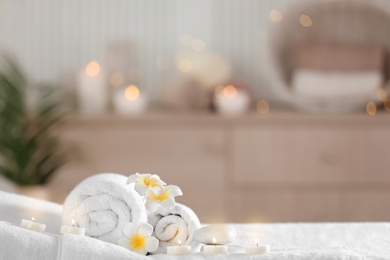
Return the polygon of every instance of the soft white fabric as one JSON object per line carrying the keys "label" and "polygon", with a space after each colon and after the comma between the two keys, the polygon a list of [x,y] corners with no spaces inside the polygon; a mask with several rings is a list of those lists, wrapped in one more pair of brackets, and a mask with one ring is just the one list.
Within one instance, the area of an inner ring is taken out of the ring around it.
{"label": "soft white fabric", "polygon": [[59,233],[59,228],[62,222],[61,218],[62,214],[62,206],[58,204],[36,199],[16,194],[4,192],[0,191],[0,221],[6,221],[12,223],[16,225],[20,225],[21,219],[26,219],[30,221],[33,216],[37,222],[45,223],[47,226],[46,231],[52,233]]}
{"label": "soft white fabric", "polygon": [[147,221],[147,216],[145,207],[141,197],[134,189],[134,187],[127,184],[127,177],[117,174],[110,174],[109,173],[95,175],[86,179],[73,189],[66,199],[64,204],[63,217],[63,223],[67,224],[71,224],[73,218],[76,222],[76,225],[86,228],[86,235],[108,242],[116,244],[119,239],[123,236],[122,231],[123,227],[129,222],[138,223]]}
{"label": "soft white fabric", "polygon": [[188,245],[192,246],[193,251],[197,251],[201,245],[195,241],[194,242],[193,235],[195,230],[201,227],[200,221],[195,213],[188,207],[181,204],[177,203],[173,209],[169,211],[159,205],[155,213],[148,212],[148,220],[150,224],[154,226],[154,231],[153,235],[160,241],[158,250],[152,254],[157,254],[166,253],[166,246],[178,246],[178,240],[182,241],[182,245]]}
{"label": "soft white fabric", "polygon": [[136,254],[124,248],[92,238],[72,235],[58,235],[47,233],[40,233],[19,227],[10,223],[0,222],[0,259],[9,260],[97,260],[105,260],[109,259],[122,260],[128,259],[145,260],[149,258]]}
{"label": "soft white fabric", "polygon": [[308,70],[301,70],[303,69],[294,71],[294,74],[292,84],[292,88],[295,93],[309,97],[322,98],[343,97],[341,98],[368,97],[375,96],[376,93],[383,81],[381,73],[377,71],[357,72],[327,72]]}
{"label": "soft white fabric", "polygon": [[242,259],[243,260],[366,260],[366,258],[359,254],[348,249],[340,248],[330,248],[328,249],[320,249],[298,250],[293,249],[276,251],[269,254],[261,255],[247,255],[243,253],[236,253],[225,255],[206,256],[205,254],[199,253],[184,256],[180,256],[160,255],[152,256],[150,257],[156,260],[172,260],[176,259],[185,260],[204,260],[208,259],[217,260],[226,260],[224,259],[238,260]]}
{"label": "soft white fabric", "polygon": [[283,250],[287,248],[301,250],[312,249],[341,247],[350,249],[367,257],[367,259],[390,259],[390,223],[381,223],[294,223],[272,224],[238,224],[234,225],[237,231],[237,244],[242,245],[254,244],[255,239],[259,239],[260,244],[269,244],[272,250]]}

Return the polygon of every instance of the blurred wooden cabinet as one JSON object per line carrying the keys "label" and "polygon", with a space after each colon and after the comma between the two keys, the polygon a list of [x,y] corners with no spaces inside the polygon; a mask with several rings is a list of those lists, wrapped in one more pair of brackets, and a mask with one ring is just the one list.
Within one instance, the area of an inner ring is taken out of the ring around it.
{"label": "blurred wooden cabinet", "polygon": [[263,116],[254,114],[239,118],[225,118],[214,115],[148,115],[140,118],[102,117],[90,118],[72,117],[63,138],[78,145],[83,155],[83,163],[71,165],[62,171],[51,184],[53,200],[61,202],[69,191],[81,180],[99,172],[118,172],[128,175],[138,171],[158,173],[167,183],[180,185],[185,195],[177,199],[195,210],[203,222],[215,222],[230,221],[241,222],[266,221],[270,222],[289,221],[390,221],[390,210],[384,206],[390,197],[390,116],[385,114],[374,117],[366,115],[338,116],[323,116],[288,114],[274,114]]}

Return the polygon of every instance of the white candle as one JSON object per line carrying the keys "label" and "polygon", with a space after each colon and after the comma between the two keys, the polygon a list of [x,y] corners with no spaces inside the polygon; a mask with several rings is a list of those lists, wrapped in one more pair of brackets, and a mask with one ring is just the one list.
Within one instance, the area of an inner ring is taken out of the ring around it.
{"label": "white candle", "polygon": [[29,220],[22,219],[20,226],[24,228],[39,232],[44,232],[46,228],[46,225],[41,223],[35,222],[35,220],[33,217],[31,221]]}
{"label": "white candle", "polygon": [[259,242],[256,238],[255,244],[257,245],[253,246],[250,246],[246,247],[246,253],[249,254],[266,254],[270,252],[270,248],[269,245],[259,245]]}
{"label": "white candle", "polygon": [[61,234],[71,234],[83,236],[85,235],[85,228],[75,227],[75,221],[76,220],[72,219],[72,226],[68,226],[62,225],[60,231]]}
{"label": "white candle", "polygon": [[250,102],[249,96],[246,92],[238,90],[232,85],[227,85],[221,89],[217,89],[215,94],[214,103],[218,113],[231,116],[238,115],[245,113],[248,109]]}
{"label": "white candle", "polygon": [[167,249],[167,254],[172,255],[186,255],[191,253],[191,246],[182,246],[180,239],[178,242],[178,246],[168,246]]}
{"label": "white candle", "polygon": [[203,253],[207,255],[228,254],[228,247],[224,245],[217,245],[217,242],[215,238],[213,238],[213,245],[205,245],[203,248]]}
{"label": "white candle", "polygon": [[80,74],[78,80],[78,86],[77,90],[79,105],[79,111],[84,114],[100,114],[106,111],[107,103],[107,95],[106,78],[105,73],[101,70],[100,65],[97,61],[91,61],[86,67]]}
{"label": "white candle", "polygon": [[120,114],[131,115],[139,114],[145,111],[146,110],[147,102],[146,98],[141,94],[137,86],[135,85],[129,85],[126,89],[117,91],[114,95],[114,100],[113,100],[115,111]]}

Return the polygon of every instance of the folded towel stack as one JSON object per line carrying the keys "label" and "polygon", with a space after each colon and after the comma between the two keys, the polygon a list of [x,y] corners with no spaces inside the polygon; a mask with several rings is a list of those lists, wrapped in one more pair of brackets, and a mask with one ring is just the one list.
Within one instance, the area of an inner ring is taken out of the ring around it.
{"label": "folded towel stack", "polygon": [[104,241],[116,244],[119,239],[123,236],[122,231],[125,225],[130,222],[137,223],[148,221],[145,206],[142,197],[132,188],[127,184],[127,177],[117,174],[99,174],[88,178],[75,187],[65,200],[63,214],[63,223],[70,225],[73,218],[77,226],[86,228],[86,235]]}
{"label": "folded towel stack", "polygon": [[162,207],[157,208],[156,212],[148,212],[148,220],[150,224],[154,226],[154,234],[156,238],[160,241],[158,250],[152,254],[166,253],[167,246],[177,246],[179,239],[183,245],[190,245],[193,251],[197,251],[200,247],[199,243],[193,239],[193,235],[195,231],[201,227],[200,221],[194,212],[189,208],[183,205],[177,203],[173,209],[169,210]]}

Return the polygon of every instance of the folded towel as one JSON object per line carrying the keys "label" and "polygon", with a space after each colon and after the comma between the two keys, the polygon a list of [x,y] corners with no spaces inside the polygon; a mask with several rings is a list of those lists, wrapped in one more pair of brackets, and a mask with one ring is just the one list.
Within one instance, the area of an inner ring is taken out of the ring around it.
{"label": "folded towel", "polygon": [[87,237],[78,236],[66,234],[67,235],[57,235],[46,233],[40,233],[19,227],[10,223],[0,222],[0,259],[9,260],[41,260],[45,259],[60,260],[104,260],[108,259],[123,260],[131,259],[140,260],[147,260],[148,258],[130,251],[124,248],[108,243]]}
{"label": "folded towel", "polygon": [[10,222],[16,225],[20,224],[21,219],[26,219],[30,220],[33,216],[38,222],[47,224],[46,232],[59,233],[59,228],[62,222],[61,217],[63,209],[61,205],[16,194],[4,192],[0,191],[0,220]]}
{"label": "folded towel", "polygon": [[179,239],[183,245],[191,245],[193,251],[198,251],[200,244],[193,239],[193,235],[194,231],[201,227],[200,221],[194,212],[189,208],[181,204],[177,203],[173,209],[169,211],[164,208],[159,206],[155,212],[148,212],[148,220],[150,224],[154,226],[154,235],[159,241],[159,247],[157,251],[153,252],[153,254],[157,254],[166,253],[166,246],[177,246]]}
{"label": "folded towel", "polygon": [[134,189],[134,187],[127,184],[127,177],[117,174],[99,174],[88,178],[75,187],[65,200],[63,214],[63,223],[70,225],[73,218],[77,226],[86,228],[86,235],[104,241],[116,244],[118,240],[122,237],[122,228],[129,222],[138,223],[147,221],[147,215],[143,200]]}

